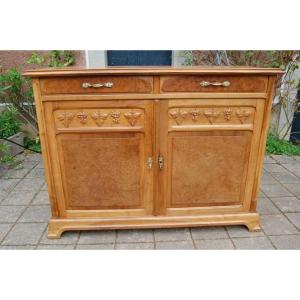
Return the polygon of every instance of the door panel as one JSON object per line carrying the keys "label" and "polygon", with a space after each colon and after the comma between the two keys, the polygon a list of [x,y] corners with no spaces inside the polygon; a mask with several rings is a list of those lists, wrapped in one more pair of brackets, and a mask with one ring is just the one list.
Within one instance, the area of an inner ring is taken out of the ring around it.
{"label": "door panel", "polygon": [[226,132],[217,131],[213,132],[195,132],[171,133],[169,136],[169,148],[168,159],[170,163],[170,173],[169,184],[171,191],[170,203],[168,203],[168,207],[187,207],[208,206],[232,204],[241,204],[242,200],[243,180],[246,174],[247,166],[247,160],[249,152],[249,146],[251,139],[251,134],[248,132]]}
{"label": "door panel", "polygon": [[136,101],[87,101],[83,102],[73,101],[50,103],[45,104],[46,109],[51,111],[50,115],[53,120],[48,124],[53,124],[49,131],[53,138],[52,153],[54,176],[62,176],[62,186],[56,187],[64,205],[60,209],[61,215],[71,217],[81,217],[85,216],[98,217],[149,215],[153,214],[153,179],[152,170],[147,166],[148,158],[153,156],[152,145],[152,132],[153,104],[149,101],[138,100]]}
{"label": "door panel", "polygon": [[228,211],[229,206],[234,211],[248,211],[251,200],[251,188],[255,170],[255,166],[258,148],[258,140],[262,123],[264,100],[204,100],[178,100],[160,101],[159,105],[160,117],[159,147],[158,152],[164,159],[164,165],[159,174],[162,185],[158,199],[164,202],[165,210],[160,209],[160,214],[172,215]]}

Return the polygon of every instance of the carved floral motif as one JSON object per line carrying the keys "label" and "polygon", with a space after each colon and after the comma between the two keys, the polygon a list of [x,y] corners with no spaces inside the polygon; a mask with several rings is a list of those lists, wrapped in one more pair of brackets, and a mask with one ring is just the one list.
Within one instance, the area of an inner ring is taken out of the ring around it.
{"label": "carved floral motif", "polygon": [[67,112],[63,112],[57,116],[58,119],[66,128],[69,127],[69,126],[75,115],[74,114],[74,113]]}
{"label": "carved floral motif", "polygon": [[192,118],[192,121],[197,122],[200,115],[200,111],[197,109],[192,109],[194,110],[190,111],[190,114]]}
{"label": "carved floral motif", "polygon": [[77,117],[80,121],[80,123],[85,124],[86,124],[88,116],[87,113],[83,112],[79,112],[78,114],[77,112]]}
{"label": "carved floral motif", "polygon": [[239,110],[238,111],[237,109],[236,114],[242,124],[246,121],[246,120],[251,114],[252,113],[248,110],[242,109]]}
{"label": "carved floral motif", "polygon": [[174,120],[177,124],[178,125],[180,125],[186,118],[188,114],[188,112],[186,111],[181,111],[179,108],[178,110],[174,110],[168,113],[170,114],[170,115]]}
{"label": "carved floral motif", "polygon": [[225,109],[223,113],[224,113],[224,117],[226,121],[230,121],[232,114],[232,109],[228,108],[226,109]]}
{"label": "carved floral motif", "polygon": [[91,115],[92,118],[99,127],[101,127],[105,121],[107,119],[108,115],[107,113],[95,112],[94,111]]}
{"label": "carved floral motif", "polygon": [[204,115],[208,120],[210,124],[213,124],[216,118],[219,116],[220,112],[217,111],[213,109],[208,109],[210,110],[205,110],[204,113]]}
{"label": "carved floral motif", "polygon": [[135,126],[136,123],[139,118],[140,118],[141,114],[142,113],[138,112],[130,111],[132,112],[128,112],[124,113],[124,116],[130,124],[131,126]]}
{"label": "carved floral motif", "polygon": [[114,111],[110,113],[110,115],[113,121],[113,123],[117,124],[121,123],[120,122],[121,113],[118,111]]}

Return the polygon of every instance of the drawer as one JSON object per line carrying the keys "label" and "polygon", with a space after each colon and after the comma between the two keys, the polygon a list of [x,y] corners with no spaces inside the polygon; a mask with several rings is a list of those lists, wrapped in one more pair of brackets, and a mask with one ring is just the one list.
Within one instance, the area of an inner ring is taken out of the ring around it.
{"label": "drawer", "polygon": [[162,76],[161,81],[160,88],[162,93],[173,92],[214,92],[218,93],[231,92],[266,92],[267,88],[268,78],[267,76],[246,76],[240,75],[236,76],[218,75],[210,75],[204,76],[206,75],[196,76],[198,75],[180,76],[175,75],[173,76]]}
{"label": "drawer", "polygon": [[87,76],[83,77],[64,77],[44,78],[40,80],[41,92],[43,94],[87,94],[122,93],[152,93],[153,89],[153,77],[149,76]]}

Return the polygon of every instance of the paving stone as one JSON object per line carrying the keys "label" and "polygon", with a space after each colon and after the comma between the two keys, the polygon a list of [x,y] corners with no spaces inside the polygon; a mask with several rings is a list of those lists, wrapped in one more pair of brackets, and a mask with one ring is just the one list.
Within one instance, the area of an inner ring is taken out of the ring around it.
{"label": "paving stone", "polygon": [[155,229],[154,232],[155,241],[180,241],[187,240],[191,239],[191,235],[189,229],[187,228],[174,228],[170,229]]}
{"label": "paving stone", "polygon": [[268,155],[266,155],[264,159],[264,163],[266,164],[271,163],[276,163],[276,160],[273,159],[272,156]]}
{"label": "paving stone", "polygon": [[32,169],[27,175],[26,178],[42,178],[44,179],[45,174],[43,169],[37,168]]}
{"label": "paving stone", "polygon": [[33,161],[40,162],[42,159],[41,154],[37,153],[30,153],[29,155],[29,153],[25,156],[25,160],[28,161]]}
{"label": "paving stone", "polygon": [[294,156],[282,155],[271,155],[271,158],[276,161],[282,164],[287,163],[294,163],[295,161]]}
{"label": "paving stone", "polygon": [[22,192],[18,191],[12,191],[1,203],[1,205],[28,205],[34,197],[36,193],[35,191],[26,191]]}
{"label": "paving stone", "polygon": [[274,249],[273,245],[271,243],[268,239],[267,237],[254,237],[252,238],[236,238],[232,239],[232,240],[234,244],[237,249],[260,250],[265,250]]}
{"label": "paving stone", "polygon": [[265,170],[269,172],[275,173],[275,172],[277,173],[284,172],[285,174],[286,170],[282,165],[278,164],[265,164],[264,167]]}
{"label": "paving stone", "polygon": [[208,227],[206,228],[200,227],[196,228],[191,228],[191,231],[192,237],[194,240],[199,239],[222,239],[227,238],[229,237],[225,227]]}
{"label": "paving stone", "polygon": [[260,214],[280,214],[280,212],[276,206],[272,203],[272,201],[267,198],[262,198],[258,200],[258,202],[257,209]]}
{"label": "paving stone", "polygon": [[194,250],[195,248],[193,243],[192,240],[186,240],[184,241],[175,241],[161,242],[157,242],[156,245],[156,249],[161,250]]}
{"label": "paving stone", "polygon": [[5,178],[10,179],[20,179],[25,177],[25,175],[27,175],[29,171],[29,169],[21,168],[19,169],[15,169],[8,171],[8,172],[5,176]]}
{"label": "paving stone", "polygon": [[287,216],[290,221],[298,228],[299,231],[300,229],[300,213],[286,213],[285,216]]}
{"label": "paving stone", "polygon": [[269,197],[274,197],[289,196],[293,196],[290,192],[278,183],[277,185],[263,185],[261,188],[264,194],[265,194]]}
{"label": "paving stone", "polygon": [[297,196],[300,196],[300,184],[298,183],[287,183],[283,185],[292,193]]}
{"label": "paving stone", "polygon": [[44,179],[42,178],[37,178],[33,179],[29,178],[24,178],[26,179],[22,179],[15,187],[14,190],[17,191],[22,191],[26,190],[33,191],[37,191],[42,187],[44,183]]}
{"label": "paving stone", "polygon": [[299,174],[300,176],[300,164],[298,163],[290,163],[286,164],[282,164],[283,167],[287,169],[293,173],[298,176]]}
{"label": "paving stone", "polygon": [[0,250],[34,250],[35,248],[35,246],[27,245],[18,245],[10,246],[0,245]]}
{"label": "paving stone", "polygon": [[154,242],[153,230],[120,230],[118,231],[117,232],[117,243],[135,243],[150,242]]}
{"label": "paving stone", "polygon": [[9,193],[20,180],[21,179],[0,179],[0,192],[4,193],[2,194],[4,195]]}
{"label": "paving stone", "polygon": [[45,182],[41,189],[43,191],[48,191],[47,184],[46,182]]}
{"label": "paving stone", "polygon": [[[271,184],[278,184],[278,183],[270,173],[264,173],[262,177],[262,182],[261,180],[262,185]],[[281,173],[280,173],[278,174],[283,174]]]}
{"label": "paving stone", "polygon": [[11,228],[14,225],[12,224],[0,224],[0,244],[1,242],[1,241],[5,236]]}
{"label": "paving stone", "polygon": [[31,204],[34,205],[49,205],[50,203],[48,191],[46,191],[42,190],[38,192],[34,198]]}
{"label": "paving stone", "polygon": [[73,250],[75,247],[75,245],[38,245],[37,250]]}
{"label": "paving stone", "polygon": [[76,250],[114,250],[114,244],[93,244],[91,245],[85,244],[81,245],[77,245],[76,247]]}
{"label": "paving stone", "polygon": [[116,232],[114,231],[86,231],[80,233],[80,237],[78,243],[79,244],[97,244],[114,243],[116,239]]}
{"label": "paving stone", "polygon": [[50,211],[50,207],[48,206],[42,205],[44,206],[31,206],[27,208],[22,216],[19,220],[18,222],[23,222],[21,223],[30,222],[47,222],[50,218],[51,216]]}
{"label": "paving stone", "polygon": [[154,250],[154,243],[123,243],[119,244],[116,244],[116,249],[121,250]]}
{"label": "paving stone", "polygon": [[272,176],[276,178],[281,183],[299,183],[300,185],[300,178],[296,176],[291,173],[272,173]]}
{"label": "paving stone", "polygon": [[261,225],[264,231],[267,235],[279,235],[294,234],[298,233],[297,229],[282,215],[265,215],[261,216]]}
{"label": "paving stone", "polygon": [[12,223],[16,222],[25,209],[25,206],[0,206],[0,223]]}
{"label": "paving stone", "polygon": [[35,167],[35,168],[40,169],[44,169],[44,165],[43,161],[40,161]]}
{"label": "paving stone", "polygon": [[38,163],[37,161],[23,161],[21,164],[21,166],[22,168],[31,170],[32,169],[39,164]]}
{"label": "paving stone", "polygon": [[230,239],[218,239],[216,240],[195,240],[196,249],[203,250],[230,250],[234,249],[233,243],[232,243]]}
{"label": "paving stone", "polygon": [[79,232],[72,232],[68,231],[63,233],[59,239],[48,239],[47,236],[48,232],[46,230],[41,239],[40,244],[57,245],[67,245],[76,244],[79,236]]}
{"label": "paving stone", "polygon": [[45,229],[47,225],[46,223],[17,223],[12,229],[6,237],[2,243],[4,245],[34,245],[38,243],[41,236]]}
{"label": "paving stone", "polygon": [[300,235],[284,235],[280,236],[270,236],[270,239],[277,249],[286,250],[292,250],[292,249],[296,250],[300,250]]}
{"label": "paving stone", "polygon": [[284,213],[293,212],[300,212],[300,200],[296,197],[273,197],[275,198],[270,198],[275,205]]}
{"label": "paving stone", "polygon": [[227,228],[226,226],[229,236],[232,238],[241,238],[254,237],[258,237],[265,236],[263,232],[264,231],[251,232],[244,226],[228,226]]}

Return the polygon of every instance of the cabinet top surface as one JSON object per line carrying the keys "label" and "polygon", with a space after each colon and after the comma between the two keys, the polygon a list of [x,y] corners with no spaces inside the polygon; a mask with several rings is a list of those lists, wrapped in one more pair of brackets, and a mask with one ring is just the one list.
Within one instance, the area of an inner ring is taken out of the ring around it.
{"label": "cabinet top surface", "polygon": [[29,70],[23,73],[24,76],[37,77],[65,76],[96,75],[154,75],[191,74],[255,74],[276,75],[285,73],[281,69],[275,68],[265,68],[243,67],[224,67],[216,66],[202,67],[197,66],[193,67],[146,67],[111,67],[95,69],[80,67],[56,68],[47,68],[43,69]]}

